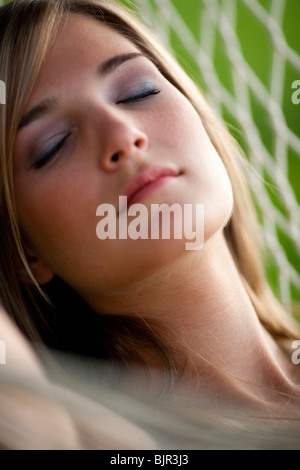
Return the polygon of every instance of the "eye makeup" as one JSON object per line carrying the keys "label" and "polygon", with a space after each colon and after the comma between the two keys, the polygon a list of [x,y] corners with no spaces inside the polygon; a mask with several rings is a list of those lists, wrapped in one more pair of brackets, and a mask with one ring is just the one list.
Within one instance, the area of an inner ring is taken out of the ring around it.
{"label": "eye makeup", "polygon": [[32,167],[36,169],[38,169],[44,166],[45,165],[50,161],[62,150],[65,145],[67,140],[70,136],[72,132],[70,132],[62,136],[60,136],[49,143],[50,144],[46,146],[46,148],[39,152],[38,153],[33,159]]}
{"label": "eye makeup", "polygon": [[[51,161],[56,161],[57,157],[63,155],[70,139],[74,128],[78,129],[78,139],[80,139],[80,130],[86,120],[85,110],[90,106],[89,99],[93,105],[99,99],[99,103],[105,106],[110,105],[134,110],[137,105],[137,110],[148,111],[152,106],[151,102],[161,91],[163,84],[163,78],[154,64],[146,57],[141,55],[120,65],[114,70],[103,78],[99,78],[99,75],[94,76],[91,70],[91,86],[80,90],[80,94],[69,97],[53,97],[57,106],[37,119],[29,126],[24,129],[25,134],[22,159],[27,170],[38,170],[49,165]],[[87,107],[81,107],[82,103],[87,103]]]}

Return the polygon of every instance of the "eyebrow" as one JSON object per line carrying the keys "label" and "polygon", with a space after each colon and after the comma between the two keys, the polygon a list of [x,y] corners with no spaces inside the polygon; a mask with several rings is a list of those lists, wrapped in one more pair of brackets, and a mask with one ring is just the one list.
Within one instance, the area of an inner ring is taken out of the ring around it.
{"label": "eyebrow", "polygon": [[35,120],[52,111],[58,107],[58,104],[56,100],[52,99],[46,99],[34,107],[23,116],[18,127],[18,131],[19,131],[23,128],[28,125]]}
{"label": "eyebrow", "polygon": [[101,67],[98,68],[98,72],[101,76],[105,76],[110,73],[114,71],[114,70],[125,62],[132,59],[140,57],[145,57],[142,53],[138,52],[132,52],[134,53],[123,54],[117,55],[109,59],[99,66]]}
{"label": "eyebrow", "polygon": [[[22,118],[20,122],[18,127],[18,131],[44,115],[54,110],[58,107],[58,102],[54,98],[50,98],[41,102],[28,111]],[[107,60],[98,67],[97,72],[102,77],[106,76],[114,71],[118,67],[127,61],[133,59],[140,57],[145,57],[142,53],[138,52],[132,52],[134,53],[123,54],[117,55]]]}

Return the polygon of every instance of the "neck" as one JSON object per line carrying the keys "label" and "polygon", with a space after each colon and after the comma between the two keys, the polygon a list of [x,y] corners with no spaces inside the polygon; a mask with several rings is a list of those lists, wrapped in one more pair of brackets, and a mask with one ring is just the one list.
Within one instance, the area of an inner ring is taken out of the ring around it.
{"label": "neck", "polygon": [[169,266],[167,272],[163,272],[113,300],[107,298],[105,304],[100,307],[109,313],[126,314],[136,312],[140,317],[154,321],[163,328],[159,330],[165,332],[162,337],[163,342],[172,351],[176,364],[184,364],[184,380],[200,380],[201,386],[218,393],[222,399],[237,396],[249,402],[258,401],[264,402],[272,399],[269,391],[273,386],[284,393],[291,393],[291,381],[287,378],[292,367],[283,353],[261,325],[224,238],[223,234],[218,234],[206,243],[201,251],[188,252],[183,262]]}

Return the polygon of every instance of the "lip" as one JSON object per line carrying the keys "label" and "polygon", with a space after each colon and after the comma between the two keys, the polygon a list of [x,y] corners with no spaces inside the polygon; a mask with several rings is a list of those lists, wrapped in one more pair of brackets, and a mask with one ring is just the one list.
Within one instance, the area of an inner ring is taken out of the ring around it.
{"label": "lip", "polygon": [[170,180],[170,178],[178,177],[181,173],[171,168],[163,167],[147,167],[139,173],[137,177],[133,179],[124,191],[123,196],[127,196],[127,209],[131,205],[140,201]]}

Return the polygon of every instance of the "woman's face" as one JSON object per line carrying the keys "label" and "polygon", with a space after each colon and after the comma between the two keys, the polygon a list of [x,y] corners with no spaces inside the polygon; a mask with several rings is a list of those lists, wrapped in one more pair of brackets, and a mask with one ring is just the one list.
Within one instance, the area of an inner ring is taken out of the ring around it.
{"label": "woman's face", "polygon": [[150,212],[151,204],[204,204],[205,216],[205,240],[209,238],[227,222],[232,206],[231,185],[223,165],[208,137],[195,110],[186,98],[164,78],[152,62],[142,55],[135,45],[121,35],[94,19],[72,14],[47,54],[25,109],[15,144],[14,165],[14,176],[17,208],[20,226],[33,254],[39,259],[37,275],[41,283],[49,281],[55,272],[88,301],[108,289],[125,288],[140,279],[144,279],[178,257],[192,256],[193,252],[185,250],[186,240],[112,239],[100,240],[95,233],[99,219],[95,211],[100,204],[109,204],[119,209],[119,196],[129,193],[141,176],[164,169],[170,172],[170,176],[137,193],[134,202],[142,203]]}

